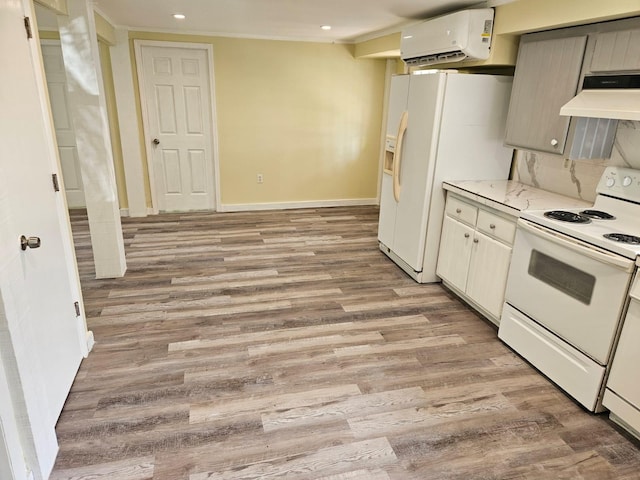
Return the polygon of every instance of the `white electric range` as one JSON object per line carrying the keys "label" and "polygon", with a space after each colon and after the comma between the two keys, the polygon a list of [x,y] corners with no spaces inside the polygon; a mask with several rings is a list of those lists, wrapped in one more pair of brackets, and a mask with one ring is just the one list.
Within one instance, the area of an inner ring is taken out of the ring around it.
{"label": "white electric range", "polygon": [[607,167],[597,187],[597,197],[592,208],[561,211],[525,211],[519,218],[499,331],[500,338],[590,411],[601,411],[605,382],[628,302],[628,291],[636,271],[635,261],[640,253],[640,171],[618,167]]}
{"label": "white electric range", "polygon": [[598,195],[593,206],[587,209],[540,211],[524,211],[521,218],[626,257],[634,260],[640,253],[640,171],[636,170],[609,167],[601,178],[597,190]]}

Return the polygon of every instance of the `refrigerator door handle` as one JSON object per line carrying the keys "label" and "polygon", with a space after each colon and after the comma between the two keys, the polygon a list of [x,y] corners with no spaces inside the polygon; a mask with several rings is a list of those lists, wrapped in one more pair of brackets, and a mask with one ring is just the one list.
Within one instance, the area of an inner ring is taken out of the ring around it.
{"label": "refrigerator door handle", "polygon": [[408,111],[404,111],[400,119],[398,133],[396,139],[396,143],[393,166],[393,194],[396,202],[400,202],[400,192],[401,188],[400,181],[400,171],[402,156],[403,139],[406,132],[408,120]]}

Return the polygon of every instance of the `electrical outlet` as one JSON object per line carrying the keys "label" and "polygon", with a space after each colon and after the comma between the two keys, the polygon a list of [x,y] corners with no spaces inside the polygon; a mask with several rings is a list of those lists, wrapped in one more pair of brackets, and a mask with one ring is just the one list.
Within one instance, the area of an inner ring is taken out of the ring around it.
{"label": "electrical outlet", "polygon": [[263,176],[263,174],[257,174],[257,182],[258,184],[262,184],[264,179]]}

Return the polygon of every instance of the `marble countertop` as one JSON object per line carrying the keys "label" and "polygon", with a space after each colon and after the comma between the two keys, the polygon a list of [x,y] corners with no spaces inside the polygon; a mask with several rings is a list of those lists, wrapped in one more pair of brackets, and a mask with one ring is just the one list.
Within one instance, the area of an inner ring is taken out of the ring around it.
{"label": "marble countertop", "polygon": [[443,188],[481,204],[486,205],[513,216],[518,216],[522,210],[539,210],[581,208],[590,207],[592,203],[543,190],[511,180],[483,180],[479,181],[443,181]]}

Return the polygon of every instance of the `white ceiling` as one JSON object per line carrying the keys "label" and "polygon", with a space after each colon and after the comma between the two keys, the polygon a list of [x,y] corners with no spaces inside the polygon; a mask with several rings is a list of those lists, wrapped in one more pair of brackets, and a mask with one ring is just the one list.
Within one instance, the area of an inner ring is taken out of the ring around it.
{"label": "white ceiling", "polygon": [[[233,36],[330,42],[351,42],[364,39],[371,33],[399,30],[401,25],[471,6],[490,6],[513,0],[490,0],[486,3],[479,0],[94,0],[97,11],[114,25],[148,31],[183,32]],[[39,12],[38,19],[40,26],[46,28],[50,20],[43,19]],[[186,14],[186,19],[180,21],[172,17],[174,13]],[[329,31],[320,30],[320,25],[332,25]]]}

